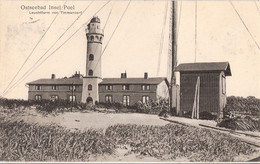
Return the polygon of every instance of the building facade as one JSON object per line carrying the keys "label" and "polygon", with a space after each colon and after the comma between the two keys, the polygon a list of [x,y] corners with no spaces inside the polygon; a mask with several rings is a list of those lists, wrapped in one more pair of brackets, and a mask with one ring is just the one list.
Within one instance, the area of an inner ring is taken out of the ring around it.
{"label": "building facade", "polygon": [[84,77],[77,73],[70,78],[63,78],[57,79],[53,75],[51,79],[40,79],[26,84],[29,86],[28,97],[29,100],[55,99],[63,99],[67,100],[80,102],[85,103],[106,102],[115,102],[122,103],[126,105],[132,105],[139,101],[146,102],[150,100],[155,100],[159,98],[168,98],[168,82],[166,78],[148,78],[148,73],[145,73],[143,78],[127,78],[126,73],[122,73],[120,78],[106,78],[102,79],[101,64],[102,49],[103,31],[100,26],[100,19],[97,17],[93,17],[90,22],[87,26],[86,31],[87,46],[86,59],[86,74]]}
{"label": "building facade", "polygon": [[90,22],[87,26],[86,33],[87,40],[86,69],[86,75],[83,79],[83,89],[81,102],[86,103],[94,103],[99,101],[98,89],[98,84],[102,81],[101,66],[102,44],[103,36],[104,38],[103,32],[100,27],[100,19],[97,17],[93,17]]}
{"label": "building facade", "polygon": [[176,71],[180,71],[180,109],[182,114],[189,112],[191,112],[193,107],[196,87],[198,77],[200,78],[199,107],[199,112],[210,112],[218,117],[222,117],[223,111],[224,106],[225,108],[226,102],[226,76],[231,76],[230,66],[228,62],[214,62],[212,63],[187,63],[181,64],[176,67]]}
{"label": "building facade", "polygon": [[73,77],[69,78],[56,79],[54,74],[50,79],[41,79],[28,83],[27,84],[29,89],[28,94],[28,99],[31,100],[41,100],[45,99],[50,100],[56,100],[60,99],[80,102],[81,101],[82,93],[82,89],[83,80],[79,73],[78,75],[77,72]]}
{"label": "building facade", "polygon": [[166,78],[149,78],[147,77],[147,73],[146,72],[144,78],[128,78],[124,76],[120,78],[104,78],[102,82],[99,85],[99,98],[100,102],[119,102],[124,104],[122,105],[133,105],[139,101],[146,103],[150,100],[156,100],[160,98],[164,98],[167,99],[169,95],[168,92],[168,82]]}

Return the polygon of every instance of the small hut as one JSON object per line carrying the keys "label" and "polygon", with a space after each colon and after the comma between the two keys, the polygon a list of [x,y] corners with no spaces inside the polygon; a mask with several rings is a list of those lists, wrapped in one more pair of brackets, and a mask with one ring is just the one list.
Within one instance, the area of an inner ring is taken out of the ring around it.
{"label": "small hut", "polygon": [[231,76],[231,71],[229,62],[212,62],[210,63],[185,63],[181,64],[176,67],[176,71],[180,71],[180,108],[181,114],[185,114],[190,115],[193,111],[194,106],[196,98],[198,103],[199,113],[210,113],[218,118],[223,118],[223,109],[226,104],[226,76]]}

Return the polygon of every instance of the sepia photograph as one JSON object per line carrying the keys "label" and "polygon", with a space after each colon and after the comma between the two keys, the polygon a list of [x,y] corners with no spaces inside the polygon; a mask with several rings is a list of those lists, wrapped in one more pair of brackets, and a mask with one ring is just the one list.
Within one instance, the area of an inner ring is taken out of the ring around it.
{"label": "sepia photograph", "polygon": [[22,1],[0,0],[0,163],[27,162],[72,162],[133,163],[140,162],[144,163],[215,162],[260,162],[260,13],[260,0],[243,1],[155,0],[96,0],[54,0],[44,1],[32,0]]}

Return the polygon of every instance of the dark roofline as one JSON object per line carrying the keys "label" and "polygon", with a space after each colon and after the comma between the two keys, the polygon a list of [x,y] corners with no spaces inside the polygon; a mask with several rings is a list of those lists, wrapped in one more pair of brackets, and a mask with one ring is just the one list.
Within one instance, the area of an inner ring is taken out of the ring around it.
{"label": "dark roofline", "polygon": [[[152,77],[147,79],[141,78],[103,78],[103,81],[100,83],[98,84],[101,85],[111,84],[115,85],[130,84],[134,85],[143,84],[148,84],[157,85],[161,83],[163,81],[165,81],[168,86],[169,84],[169,83],[166,77]],[[136,80],[144,80],[142,81],[134,81]],[[152,81],[154,80],[162,80],[160,81]],[[110,81],[105,81],[107,80],[112,80]],[[119,80],[117,81],[112,81],[114,80]]]}
{"label": "dark roofline", "polygon": [[229,62],[201,62],[199,63],[182,63],[177,66],[175,70],[175,71],[184,72],[219,72],[224,71],[225,75],[228,76],[232,76]]}
{"label": "dark roofline", "polygon": [[82,85],[83,83],[83,79],[79,78],[62,78],[58,79],[39,79],[25,84],[28,85],[72,85],[72,83],[75,85]]}

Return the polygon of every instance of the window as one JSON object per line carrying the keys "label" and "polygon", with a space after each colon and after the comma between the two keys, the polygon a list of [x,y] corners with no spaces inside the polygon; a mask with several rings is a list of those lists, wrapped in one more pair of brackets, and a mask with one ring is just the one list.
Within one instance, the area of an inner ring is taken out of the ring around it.
{"label": "window", "polygon": [[75,101],[76,100],[76,96],[75,95],[71,96],[70,94],[69,99],[69,101]]}
{"label": "window", "polygon": [[75,85],[71,86],[73,85],[69,86],[69,90],[72,90],[72,88],[74,92],[76,90],[76,86]]}
{"label": "window", "polygon": [[111,103],[112,101],[112,95],[106,95],[105,98],[105,102],[107,102]]}
{"label": "window", "polygon": [[52,90],[57,90],[57,86],[55,85],[53,85],[52,88]]}
{"label": "window", "polygon": [[142,87],[142,90],[150,90],[150,85],[142,85],[141,89]]}
{"label": "window", "polygon": [[123,105],[129,106],[130,102],[130,96],[123,96]]}
{"label": "window", "polygon": [[122,90],[129,90],[129,85],[122,85]]}
{"label": "window", "polygon": [[35,90],[41,90],[41,86],[40,85],[36,85],[35,88]]}
{"label": "window", "polygon": [[52,95],[51,98],[51,100],[58,100],[58,95]]}
{"label": "window", "polygon": [[94,39],[94,36],[91,36],[91,41],[95,40]]}
{"label": "window", "polygon": [[106,90],[113,90],[113,86],[111,85],[106,85]]}
{"label": "window", "polygon": [[102,37],[100,37],[100,41],[102,41]]}
{"label": "window", "polygon": [[146,96],[142,96],[142,102],[144,103],[148,103],[149,101],[149,96],[145,95]]}
{"label": "window", "polygon": [[93,61],[94,60],[94,56],[95,55],[91,54],[89,56],[89,61]]}
{"label": "window", "polygon": [[222,82],[222,93],[225,94],[226,94],[226,81],[225,76],[222,75],[221,84]]}
{"label": "window", "polygon": [[40,95],[35,95],[35,100],[41,100],[42,98],[42,96]]}
{"label": "window", "polygon": [[93,76],[93,70],[90,69],[88,74],[89,76]]}
{"label": "window", "polygon": [[91,91],[92,91],[92,85],[90,83],[88,86],[88,90]]}

